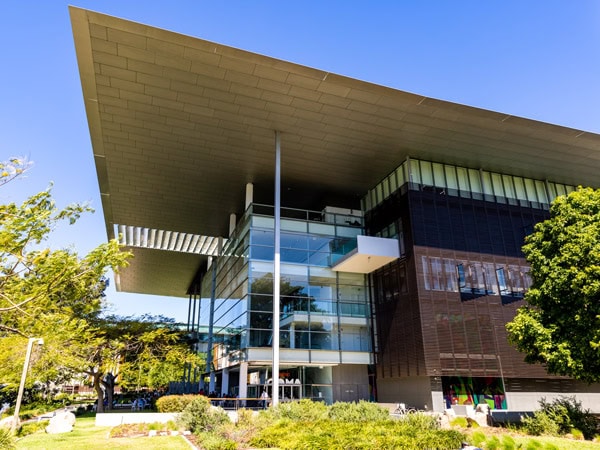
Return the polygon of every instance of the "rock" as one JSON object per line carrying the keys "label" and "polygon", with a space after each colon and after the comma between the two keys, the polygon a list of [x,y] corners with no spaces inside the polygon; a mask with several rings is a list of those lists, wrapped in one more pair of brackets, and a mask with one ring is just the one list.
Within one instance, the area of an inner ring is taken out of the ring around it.
{"label": "rock", "polygon": [[157,436],[157,430],[151,430],[148,432],[148,436],[150,437]]}
{"label": "rock", "polygon": [[0,421],[0,428],[12,428],[13,423],[14,419],[14,416],[8,416],[1,420]]}
{"label": "rock", "polygon": [[50,419],[50,424],[45,428],[46,433],[51,434],[55,434],[71,432],[75,423],[76,419],[74,414],[71,412],[64,411],[66,412],[60,412]]}

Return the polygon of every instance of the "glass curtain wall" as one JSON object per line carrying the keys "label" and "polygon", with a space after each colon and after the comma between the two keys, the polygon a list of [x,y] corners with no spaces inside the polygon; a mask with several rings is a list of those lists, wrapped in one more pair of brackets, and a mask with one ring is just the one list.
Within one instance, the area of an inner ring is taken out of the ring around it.
{"label": "glass curtain wall", "polygon": [[371,210],[400,188],[406,185],[410,190],[433,190],[441,194],[470,198],[535,208],[546,209],[553,199],[560,195],[565,195],[575,190],[574,186],[543,180],[538,180],[516,176],[414,159],[408,159],[372,189],[368,193],[362,200],[362,207],[365,212]]}
{"label": "glass curtain wall", "polygon": [[[367,326],[340,326],[343,317],[369,318],[366,278],[363,274],[339,273],[331,270],[332,250],[339,247],[340,241],[356,238],[362,231],[362,225],[355,215],[346,219],[340,215],[297,210],[282,219],[281,244],[281,297],[280,348],[321,350],[370,351],[370,334]],[[273,264],[274,254],[274,218],[269,214],[272,207],[252,205],[237,227],[216,263],[216,297],[214,311],[214,352],[215,368],[219,369],[235,362],[237,350],[249,347],[269,347],[272,343]],[[201,323],[208,324],[209,318],[213,267],[209,267],[202,284]]]}
{"label": "glass curtain wall", "polygon": [[[281,327],[280,348],[325,350],[369,351],[369,330],[365,327],[348,327],[342,331],[340,324],[340,317],[368,317],[365,276],[361,274],[339,273],[331,270],[332,250],[338,247],[340,240],[354,239],[363,230],[356,220],[343,220],[330,214],[321,216],[318,221],[314,213],[298,218],[284,218],[281,222]],[[271,346],[272,338],[272,303],[274,243],[274,223],[272,217],[254,213],[251,217],[249,259],[249,296],[248,321],[249,347]]]}

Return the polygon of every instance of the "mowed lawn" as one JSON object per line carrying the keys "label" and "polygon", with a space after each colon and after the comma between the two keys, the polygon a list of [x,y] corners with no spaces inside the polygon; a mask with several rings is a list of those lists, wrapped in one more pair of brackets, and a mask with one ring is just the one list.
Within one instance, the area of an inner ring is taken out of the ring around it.
{"label": "mowed lawn", "polygon": [[95,427],[95,420],[92,416],[83,418],[77,418],[73,432],[60,434],[47,434],[42,431],[22,438],[17,443],[17,450],[54,450],[59,449],[80,450],[132,449],[157,450],[190,450],[190,446],[183,436],[162,436],[127,438],[109,438],[110,427]]}

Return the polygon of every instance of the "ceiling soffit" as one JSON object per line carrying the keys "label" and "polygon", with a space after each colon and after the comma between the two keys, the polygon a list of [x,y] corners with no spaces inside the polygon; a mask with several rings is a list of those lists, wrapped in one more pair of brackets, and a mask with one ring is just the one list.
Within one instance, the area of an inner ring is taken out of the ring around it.
{"label": "ceiling soffit", "polygon": [[84,97],[108,235],[114,237],[114,224],[217,237],[227,235],[230,213],[242,213],[246,183],[255,183],[255,201],[273,203],[274,130],[282,132],[282,205],[315,209],[328,205],[356,207],[361,196],[409,156],[573,184],[596,184],[600,163],[600,139],[598,135],[416,95],[365,82],[93,12],[71,7],[71,16]]}

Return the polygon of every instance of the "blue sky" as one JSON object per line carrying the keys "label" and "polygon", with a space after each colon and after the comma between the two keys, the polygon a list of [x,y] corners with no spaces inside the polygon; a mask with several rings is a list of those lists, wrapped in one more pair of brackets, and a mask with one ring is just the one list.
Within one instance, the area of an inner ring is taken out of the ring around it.
{"label": "blue sky", "polygon": [[[569,2],[562,0],[500,0],[327,1],[157,1],[91,0],[71,3],[77,6],[301,64],[427,96],[594,132],[600,134],[600,2],[593,0]],[[60,0],[34,1],[1,1],[0,16],[4,24],[0,28],[0,161],[19,154],[29,157],[35,164],[26,177],[0,188],[0,202],[17,201],[46,188],[52,180],[58,204],[89,201],[98,211],[82,219],[76,226],[58,230],[49,244],[53,247],[73,246],[83,254],[106,239],[68,12],[68,3]],[[109,300],[118,314],[161,313],[184,321],[187,317],[187,301],[121,293],[109,289]]]}

